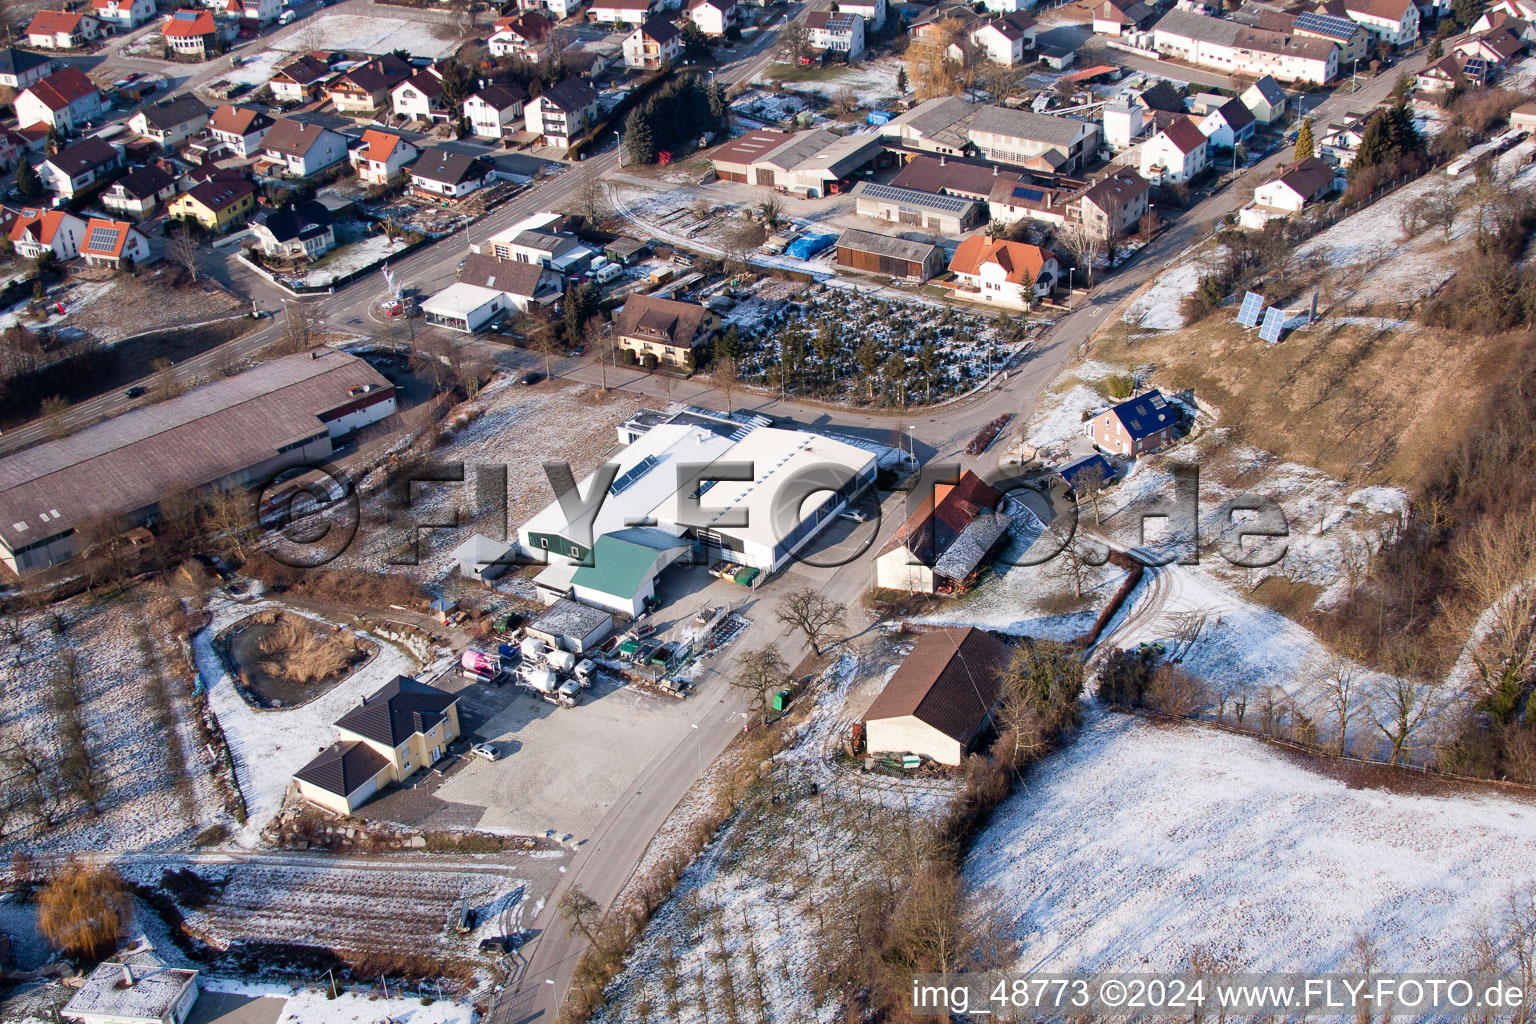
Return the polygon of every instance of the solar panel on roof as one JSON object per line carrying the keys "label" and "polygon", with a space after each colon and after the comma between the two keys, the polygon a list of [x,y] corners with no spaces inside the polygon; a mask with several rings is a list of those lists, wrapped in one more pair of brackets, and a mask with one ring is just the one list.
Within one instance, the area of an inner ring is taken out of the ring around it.
{"label": "solar panel on roof", "polygon": [[933,193],[921,192],[884,185],[865,183],[861,193],[873,198],[924,206],[956,213],[962,212],[971,201]]}
{"label": "solar panel on roof", "polygon": [[115,247],[119,229],[98,227],[91,230],[86,248],[95,251],[105,250],[109,251]]}
{"label": "solar panel on roof", "polygon": [[1022,187],[1015,187],[1012,192],[1013,197],[1032,202],[1038,202],[1043,200],[1045,194],[1042,189]]}
{"label": "solar panel on roof", "polygon": [[1242,326],[1251,328],[1257,325],[1264,305],[1264,297],[1260,294],[1249,291],[1245,295],[1236,321]]}
{"label": "solar panel on roof", "polygon": [[1294,25],[1297,30],[1315,32],[1339,38],[1347,39],[1352,36],[1355,29],[1355,22],[1345,18],[1312,12],[1306,12],[1296,16]]}
{"label": "solar panel on roof", "polygon": [[654,455],[647,455],[644,459],[614,481],[609,490],[609,495],[618,495],[631,486],[659,462]]}
{"label": "solar panel on roof", "polygon": [[1268,343],[1277,343],[1281,338],[1285,321],[1285,315],[1278,307],[1270,307],[1266,312],[1264,320],[1259,332],[1260,339]]}

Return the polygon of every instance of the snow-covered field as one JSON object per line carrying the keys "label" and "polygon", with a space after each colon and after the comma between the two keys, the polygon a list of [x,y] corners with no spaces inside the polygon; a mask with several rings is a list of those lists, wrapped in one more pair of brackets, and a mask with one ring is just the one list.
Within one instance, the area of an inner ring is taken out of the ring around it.
{"label": "snow-covered field", "polygon": [[339,247],[326,256],[319,264],[301,274],[281,275],[279,280],[288,285],[298,287],[318,287],[328,285],[339,278],[382,262],[393,252],[405,247],[406,243],[383,234],[378,234],[355,243]]}
{"label": "snow-covered field", "polygon": [[335,14],[322,14],[296,23],[292,31],[266,48],[245,57],[246,63],[220,76],[231,83],[246,83],[255,87],[266,83],[277,66],[298,52],[319,48],[344,51],[350,55],[383,54],[402,48],[414,55],[435,58],[446,56],[456,48],[460,33],[452,27],[399,18]]}
{"label": "snow-covered field", "polygon": [[229,625],[271,604],[245,604],[226,600],[214,603],[212,624],[194,637],[193,647],[200,672],[208,687],[209,703],[216,713],[235,760],[238,780],[247,808],[247,822],[239,836],[243,845],[253,844],[261,829],[278,813],[293,773],[336,739],[333,722],[365,696],[402,674],[413,675],[419,666],[413,658],[391,643],[379,642],[380,653],[365,666],[304,707],[288,710],[255,710],[243,699],[214,649],[214,636]]}
{"label": "snow-covered field", "polygon": [[[796,91],[817,92],[831,100],[848,90],[852,92],[860,106],[867,107],[898,98],[897,76],[903,62],[897,57],[884,57],[844,68],[841,72],[818,80],[792,83]],[[775,76],[775,68],[783,66],[771,64],[757,77],[759,82],[770,82]]]}
{"label": "snow-covered field", "polygon": [[1095,712],[1075,742],[1043,763],[1023,788],[1001,807],[967,861],[966,874],[985,913],[1003,916],[1020,944],[1019,970],[1180,970],[1200,951],[1240,969],[1317,971],[1348,966],[1353,938],[1362,933],[1381,942],[1380,968],[1431,971],[1457,967],[1472,929],[1497,917],[1511,895],[1536,883],[1536,806],[1496,796],[1425,797],[1350,787],[1299,766],[1253,740],[1191,727],[1163,727],[1130,717]]}
{"label": "snow-covered field", "polygon": [[1183,327],[1183,318],[1180,307],[1184,299],[1194,292],[1206,270],[1200,260],[1190,260],[1162,273],[1147,290],[1128,304],[1122,316],[1124,322],[1148,330],[1175,330]]}

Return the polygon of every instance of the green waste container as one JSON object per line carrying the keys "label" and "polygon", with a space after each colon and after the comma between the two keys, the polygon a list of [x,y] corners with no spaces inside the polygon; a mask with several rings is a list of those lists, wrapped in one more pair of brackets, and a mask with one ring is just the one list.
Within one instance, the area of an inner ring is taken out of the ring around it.
{"label": "green waste container", "polygon": [[782,690],[774,693],[772,700],[772,709],[777,712],[781,712],[785,710],[790,700],[790,695],[788,690]]}

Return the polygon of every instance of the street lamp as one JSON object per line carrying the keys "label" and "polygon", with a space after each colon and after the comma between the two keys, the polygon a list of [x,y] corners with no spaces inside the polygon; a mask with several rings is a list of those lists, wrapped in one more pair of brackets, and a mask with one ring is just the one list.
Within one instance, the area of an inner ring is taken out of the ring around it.
{"label": "street lamp", "polygon": [[1067,298],[1069,310],[1073,305],[1073,288],[1072,284],[1075,271],[1075,267],[1069,267],[1069,289]]}
{"label": "street lamp", "polygon": [[698,761],[698,770],[701,777],[703,772],[702,757],[702,744],[699,730],[700,728],[697,723],[692,723],[691,726],[694,731],[695,736]]}

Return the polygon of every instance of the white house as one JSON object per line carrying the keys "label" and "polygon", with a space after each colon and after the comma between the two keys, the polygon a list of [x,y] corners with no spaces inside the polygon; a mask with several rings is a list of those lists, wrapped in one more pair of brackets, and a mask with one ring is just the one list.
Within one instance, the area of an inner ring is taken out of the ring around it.
{"label": "white house", "polygon": [[538,11],[522,11],[517,14],[499,19],[487,43],[493,56],[530,55],[554,39],[554,23]]}
{"label": "white house", "polygon": [[1258,229],[1270,220],[1287,217],[1324,197],[1336,187],[1339,174],[1322,159],[1311,157],[1282,170],[1277,176],[1255,187],[1253,201],[1240,211],[1239,218],[1243,228]]}
{"label": "white house", "polygon": [[72,133],[87,120],[105,113],[111,107],[105,95],[85,74],[75,67],[67,66],[58,69],[21,93],[14,102],[18,123],[25,126],[42,123],[55,128],[62,134]]}
{"label": "white house", "polygon": [[1141,148],[1139,169],[1142,176],[1154,184],[1167,183],[1184,183],[1201,173],[1207,167],[1209,156],[1209,140],[1192,121],[1182,119],[1176,121],[1144,143]]}
{"label": "white house", "polygon": [[120,31],[134,28],[151,20],[158,11],[153,0],[93,0],[92,9],[95,17],[105,25]]}
{"label": "white house", "polygon": [[655,0],[595,0],[587,13],[591,21],[619,26],[639,27],[652,14],[656,7]]}
{"label": "white house", "polygon": [[141,219],[152,214],[162,202],[174,196],[177,190],[175,177],[159,167],[150,165],[131,172],[116,180],[101,193],[101,202],[107,209]]}
{"label": "white house", "polygon": [[1341,47],[1330,39],[1252,27],[1228,20],[1210,17],[1183,10],[1170,10],[1151,29],[1153,47],[1163,56],[1219,70],[1229,75],[1270,76],[1281,82],[1305,81],[1322,85],[1338,76]]}
{"label": "white house", "polygon": [[460,198],[484,186],[489,170],[482,161],[464,154],[452,153],[442,149],[433,148],[425,150],[409,170],[410,184],[417,190],[436,196],[451,199]]}
{"label": "white house", "polygon": [[1053,253],[1033,245],[996,239],[984,234],[969,236],[957,247],[948,268],[956,276],[955,297],[1006,308],[1029,309],[1038,298],[1050,295],[1059,276],[1059,264]]}
{"label": "white house", "polygon": [[293,206],[264,210],[251,221],[251,234],[257,241],[265,255],[273,257],[314,260],[334,248],[336,243],[330,210],[322,203],[312,200]]}
{"label": "white house", "polygon": [[37,172],[44,185],[51,191],[68,198],[89,189],[111,172],[123,166],[124,160],[122,152],[105,141],[95,138],[85,138],[61,149],[38,166]]}
{"label": "white house", "polygon": [[442,121],[448,118],[442,82],[442,71],[435,66],[421,70],[407,80],[395,86],[390,92],[393,112],[397,115],[420,121]]}
{"label": "white house", "polygon": [[89,14],[50,10],[38,10],[26,29],[29,45],[43,49],[75,49],[101,36],[101,22]]}
{"label": "white house", "polygon": [[129,223],[93,217],[87,224],[80,253],[87,265],[120,268],[142,265],[151,259],[148,239]]}
{"label": "white house", "polygon": [[1206,136],[1211,146],[1220,149],[1231,149],[1251,138],[1256,128],[1256,119],[1240,99],[1234,98],[1211,110],[1202,118],[1199,127]]}
{"label": "white house", "polygon": [[[735,20],[736,6],[734,0],[692,0],[688,7],[687,18],[708,36],[723,36],[727,27]],[[885,0],[876,0],[883,7]]]}
{"label": "white house", "polygon": [[888,13],[888,6],[886,0],[851,0],[851,2],[841,2],[837,5],[840,12],[850,14],[859,15],[866,20],[868,31],[878,31],[884,26]]}
{"label": "white house", "polygon": [[216,109],[208,122],[208,129],[213,138],[228,145],[235,154],[242,158],[251,158],[259,151],[261,143],[274,123],[272,119],[262,111],[252,108],[223,104]]}
{"label": "white house", "polygon": [[262,141],[261,157],[280,166],[284,172],[294,177],[307,177],[347,159],[347,137],[319,126],[284,118],[276,121]]}
{"label": "white house", "polygon": [[1256,121],[1267,125],[1283,121],[1289,105],[1289,97],[1282,87],[1270,76],[1265,76],[1259,79],[1240,94],[1239,98],[1249,110]]}
{"label": "white house", "polygon": [[17,254],[27,259],[36,259],[48,253],[61,261],[78,257],[86,223],[63,209],[23,208],[11,224],[9,237]]}
{"label": "white house", "polygon": [[861,59],[865,49],[865,19],[859,15],[823,10],[811,12],[806,19],[810,44],[815,49],[832,52],[845,56],[847,60],[854,61]]}
{"label": "white house", "polygon": [[628,67],[638,69],[655,69],[668,62],[676,62],[682,51],[681,31],[663,16],[650,17],[639,27],[633,30],[623,41],[624,64]]}
{"label": "white house", "polygon": [[1375,36],[1379,41],[1397,46],[1411,45],[1419,36],[1420,13],[1415,0],[1344,0],[1343,7],[1346,15]]}
{"label": "white house", "polygon": [[532,134],[541,137],[543,144],[558,148],[568,148],[572,140],[579,137],[596,115],[598,96],[591,86],[577,78],[571,76],[545,89],[542,94],[524,105],[525,129]]}
{"label": "white house", "polygon": [[979,47],[989,61],[1009,68],[1024,63],[1026,52],[1033,49],[1035,43],[1036,29],[1034,17],[1022,12],[1017,12],[995,18],[976,27],[970,33],[971,42]]}
{"label": "white house", "polygon": [[523,113],[527,98],[522,89],[514,84],[497,84],[483,86],[464,102],[464,115],[469,121],[472,133],[479,138],[500,139],[523,130],[525,122]]}
{"label": "white house", "polygon": [[54,60],[48,56],[12,47],[0,48],[0,84],[19,91],[28,88],[40,81],[53,70]]}
{"label": "white house", "polygon": [[357,171],[360,180],[367,183],[382,185],[391,183],[403,175],[407,166],[419,157],[420,149],[394,133],[370,127],[361,136],[358,143],[351,151],[349,159]]}
{"label": "white house", "polygon": [[538,262],[515,262],[497,259],[493,254],[472,252],[464,261],[458,275],[461,282],[502,292],[512,307],[519,311],[525,311],[535,304],[546,305],[558,299],[562,293],[562,275]]}
{"label": "white house", "polygon": [[225,9],[227,13],[239,18],[249,27],[259,28],[276,22],[284,10],[282,0],[226,0]]}
{"label": "white house", "polygon": [[143,137],[155,141],[163,150],[172,150],[202,129],[210,120],[210,110],[192,94],[182,94],[173,98],[144,107],[129,119],[129,127]]}

